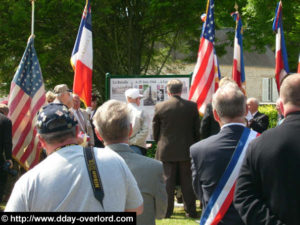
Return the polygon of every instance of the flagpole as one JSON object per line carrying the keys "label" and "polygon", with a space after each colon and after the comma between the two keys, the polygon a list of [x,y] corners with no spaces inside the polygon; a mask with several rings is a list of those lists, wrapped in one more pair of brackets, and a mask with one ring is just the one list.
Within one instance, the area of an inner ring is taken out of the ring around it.
{"label": "flagpole", "polygon": [[35,0],[31,0],[32,6],[32,14],[31,29],[31,36],[34,36],[34,18],[35,4]]}

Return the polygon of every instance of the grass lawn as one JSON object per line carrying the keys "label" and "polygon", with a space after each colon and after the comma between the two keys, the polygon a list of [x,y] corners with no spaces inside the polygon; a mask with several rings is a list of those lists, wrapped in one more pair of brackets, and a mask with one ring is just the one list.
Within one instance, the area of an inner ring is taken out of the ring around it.
{"label": "grass lawn", "polygon": [[[197,219],[189,218],[185,216],[185,212],[182,205],[181,207],[179,204],[179,206],[175,206],[174,209],[173,216],[172,214],[171,218],[166,219],[156,220],[156,225],[194,225],[199,224],[199,222],[200,218]],[[196,209],[199,214],[201,214],[200,206],[200,202],[198,199],[196,202]],[[174,201],[175,205],[176,204],[175,202],[177,201]]]}
{"label": "grass lawn", "polygon": [[[199,224],[199,219],[201,218],[197,219],[188,218],[185,216],[185,212],[183,208],[184,207],[176,207],[175,206],[173,215],[168,219],[156,220],[156,224],[159,225],[194,225]],[[197,206],[197,210],[198,212],[198,208]]]}

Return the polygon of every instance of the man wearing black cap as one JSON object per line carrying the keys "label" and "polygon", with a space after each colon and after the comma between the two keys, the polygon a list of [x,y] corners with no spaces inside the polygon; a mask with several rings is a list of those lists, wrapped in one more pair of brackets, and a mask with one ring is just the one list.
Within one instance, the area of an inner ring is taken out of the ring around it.
{"label": "man wearing black cap", "polygon": [[129,169],[123,160],[117,154],[112,151],[105,151],[102,149],[92,149],[98,169],[104,195],[102,204],[95,198],[89,176],[82,146],[77,145],[77,138],[78,128],[77,123],[73,116],[65,105],[61,104],[50,103],[39,112],[37,120],[37,128],[40,141],[48,156],[45,160],[23,175],[16,183],[10,198],[6,206],[5,211],[108,211],[132,211],[140,214],[143,209],[143,200],[135,180]]}

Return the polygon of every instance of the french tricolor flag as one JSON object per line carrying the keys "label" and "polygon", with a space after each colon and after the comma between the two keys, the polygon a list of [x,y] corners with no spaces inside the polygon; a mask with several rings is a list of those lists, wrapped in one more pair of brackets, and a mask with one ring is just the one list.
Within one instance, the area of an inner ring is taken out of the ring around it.
{"label": "french tricolor flag", "polygon": [[232,78],[238,85],[242,91],[246,94],[245,79],[244,61],[243,56],[243,46],[242,27],[242,23],[241,18],[238,12],[236,12],[231,14],[232,18],[233,17],[236,22],[236,30],[234,44],[234,52],[233,61]]}
{"label": "french tricolor flag", "polygon": [[91,106],[92,82],[93,57],[92,36],[91,11],[90,2],[91,1],[87,0],[83,13],[75,44],[73,50],[71,58],[71,64],[73,68],[75,73],[74,77],[73,90],[74,93],[77,94],[87,107]]}
{"label": "french tricolor flag", "polygon": [[275,71],[275,75],[278,92],[279,92],[282,79],[289,73],[289,68],[288,64],[287,53],[285,45],[284,34],[283,30],[282,17],[282,5],[281,1],[277,4],[277,8],[275,14],[275,18],[273,24],[273,31],[276,32],[276,41],[275,64],[276,62]]}

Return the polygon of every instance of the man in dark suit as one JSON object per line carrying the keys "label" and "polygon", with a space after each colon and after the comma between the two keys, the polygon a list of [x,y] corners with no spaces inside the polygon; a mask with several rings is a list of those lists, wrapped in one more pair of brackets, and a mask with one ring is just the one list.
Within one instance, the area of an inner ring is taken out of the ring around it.
{"label": "man in dark suit", "polygon": [[[212,195],[220,180],[230,161],[243,132],[245,128],[244,119],[246,112],[246,98],[242,92],[235,83],[228,83],[219,88],[213,97],[213,113],[216,120],[220,125],[221,129],[219,133],[201,141],[191,146],[190,151],[192,162],[192,174],[194,191],[201,202],[203,207],[202,212],[204,212]],[[243,223],[232,203],[219,224],[234,225],[242,225]]]}
{"label": "man in dark suit", "polygon": [[213,115],[212,103],[208,103],[205,110],[204,115],[201,121],[200,132],[201,135],[201,139],[204,139],[216,134],[220,131],[220,127],[218,122],[215,119]]}
{"label": "man in dark suit", "polygon": [[177,173],[179,173],[179,177],[184,203],[184,207],[187,214],[186,215],[194,218],[198,216],[196,212],[195,197],[192,187],[191,171],[190,166],[189,148],[191,145],[199,140],[199,130],[200,122],[199,115],[196,103],[182,99],[181,97],[182,87],[182,82],[178,80],[170,80],[167,85],[167,91],[169,99],[163,102],[156,104],[155,109],[155,114],[153,120],[153,133],[154,139],[157,143],[156,158],[157,159],[163,162],[164,172],[164,176],[166,183],[166,188],[168,195],[168,209],[165,217],[167,218],[172,215],[174,206],[174,192],[176,181]]}
{"label": "man in dark suit", "polygon": [[237,180],[234,201],[236,207],[244,222],[251,225],[270,224],[277,224],[298,225],[300,221],[300,181],[299,177],[300,153],[300,143],[299,139],[300,129],[300,74],[290,75],[284,79],[280,89],[280,96],[281,100],[280,105],[281,110],[285,118],[281,125],[267,131],[250,143]]}
{"label": "man in dark suit", "polygon": [[156,160],[137,154],[129,145],[129,137],[131,136],[132,128],[130,121],[130,110],[127,104],[116,100],[109,100],[99,107],[94,116],[94,122],[96,134],[102,138],[103,138],[105,146],[105,150],[109,151],[110,150],[117,152],[125,161],[134,176],[143,197],[144,205],[144,210],[142,214],[137,217],[137,225],[155,225],[155,218],[160,219],[164,217],[167,207],[167,195],[163,178],[163,170],[162,163]]}
{"label": "man in dark suit", "polygon": [[248,126],[254,130],[260,133],[262,133],[266,130],[267,130],[269,124],[269,120],[268,116],[262,113],[258,112],[258,108],[259,104],[258,100],[255,98],[248,98],[247,101],[247,105],[248,109],[252,116],[252,117],[248,122]]}
{"label": "man in dark suit", "polygon": [[6,117],[8,114],[8,107],[4,104],[0,104],[0,202],[2,201],[3,195],[5,191],[5,188],[7,180],[7,172],[3,170],[3,167],[5,163],[9,163],[9,168],[13,168],[12,157],[12,124],[10,120]]}

